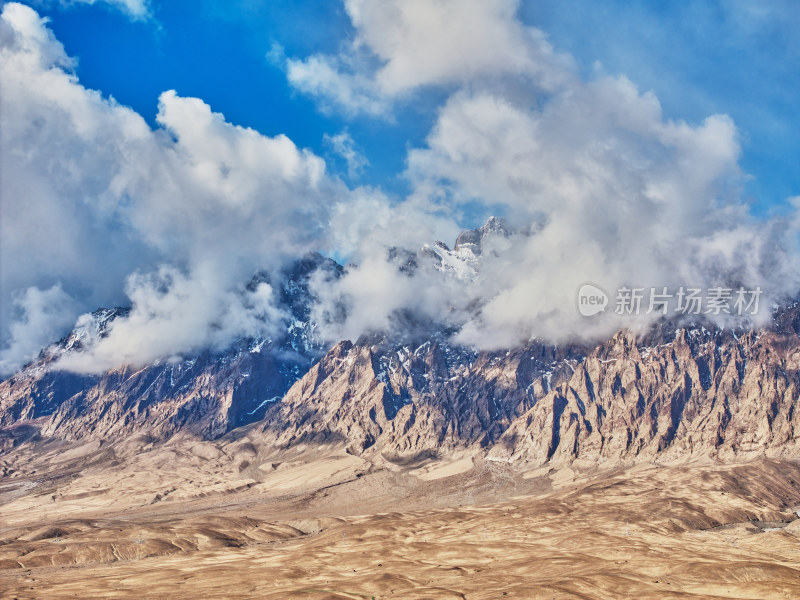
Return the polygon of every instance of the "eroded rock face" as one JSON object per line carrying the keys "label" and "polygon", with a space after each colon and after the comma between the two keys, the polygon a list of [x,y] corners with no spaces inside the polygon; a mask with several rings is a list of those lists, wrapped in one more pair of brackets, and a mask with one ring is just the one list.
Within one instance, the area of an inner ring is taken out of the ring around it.
{"label": "eroded rock face", "polygon": [[800,417],[795,409],[800,395],[800,338],[792,331],[735,333],[701,328],[680,329],[648,339],[648,346],[629,332],[622,332],[583,355],[579,349],[557,349],[536,344],[503,353],[475,353],[430,341],[415,349],[339,344],[290,389],[285,398],[268,411],[262,430],[284,446],[310,440],[345,442],[353,453],[375,452],[397,456],[467,447],[485,448],[490,458],[506,461],[524,460],[539,465],[582,461],[595,463],[699,457],[745,459],[763,455],[786,457],[799,456]]}
{"label": "eroded rock face", "polygon": [[400,457],[465,448],[482,449],[495,460],[558,464],[585,461],[596,463],[699,457],[742,460],[760,455],[791,457],[799,456],[800,418],[796,409],[800,392],[800,339],[793,326],[796,314],[778,314],[774,329],[739,333],[696,327],[657,332],[640,338],[624,331],[592,349],[535,344],[504,352],[480,353],[434,338],[421,343],[395,346],[386,341],[339,342],[313,366],[310,358],[291,359],[247,344],[220,356],[206,353],[195,359],[134,369],[122,368],[95,377],[45,371],[40,364],[0,384],[2,425],[39,419],[42,435],[72,439],[143,434],[162,439],[183,430],[208,438],[216,438],[240,425],[262,420],[257,429],[267,440],[284,447],[310,442],[341,443],[352,453]]}
{"label": "eroded rock face", "polygon": [[3,425],[38,418],[42,435],[71,439],[145,434],[162,439],[183,430],[214,439],[240,425],[262,420],[257,429],[265,439],[283,447],[309,442],[341,443],[352,453],[400,457],[470,448],[483,450],[493,459],[537,464],[598,463],[711,456],[725,460],[758,456],[793,457],[800,455],[800,417],[796,408],[800,394],[800,339],[791,326],[794,317],[782,314],[773,330],[742,333],[686,327],[639,338],[625,331],[592,349],[535,344],[504,352],[480,353],[435,339],[412,345],[393,346],[386,341],[339,342],[315,364],[278,360],[275,354],[244,346],[219,357],[207,353],[193,360],[149,366],[138,370],[123,368],[94,377],[49,372],[16,376],[1,384]]}
{"label": "eroded rock face", "polygon": [[42,434],[72,439],[129,435],[133,433],[145,433],[162,439],[184,429],[207,438],[217,437],[237,426],[258,420],[263,416],[269,402],[278,400],[311,363],[311,358],[297,353],[277,352],[272,345],[261,346],[252,342],[243,342],[224,354],[204,353],[195,358],[161,362],[140,368],[122,367],[98,375],[83,375],[47,369],[49,357],[0,384],[0,425],[7,426],[19,421],[37,419],[42,422]]}
{"label": "eroded rock face", "polygon": [[430,340],[414,348],[409,346],[392,347],[344,342],[337,345],[305,376],[290,389],[285,398],[268,412],[262,431],[275,436],[280,445],[288,445],[308,440],[345,442],[351,452],[379,451],[394,455],[448,450],[460,447],[491,445],[516,417],[534,404],[528,389],[542,369],[532,361],[531,350],[521,349],[507,355],[503,361]]}
{"label": "eroded rock face", "polygon": [[[772,326],[761,331],[739,332],[664,322],[639,337],[623,331],[599,345],[555,347],[533,342],[524,347],[498,352],[479,352],[449,343],[447,328],[399,311],[394,317],[402,334],[380,334],[328,347],[313,339],[312,302],[311,276],[333,281],[344,268],[320,255],[308,255],[271,282],[287,318],[281,339],[243,339],[226,351],[157,362],[141,368],[121,367],[99,375],[80,375],[51,369],[62,353],[79,352],[86,339],[103,334],[126,309],[98,310],[69,336],[42,352],[40,359],[0,384],[0,429],[32,422],[40,435],[72,439],[110,439],[141,435],[162,440],[183,431],[211,440],[246,424],[266,441],[284,448],[308,442],[340,443],[352,453],[399,458],[464,449],[484,452],[495,461],[527,461],[537,465],[579,462],[602,463],[660,459],[677,461],[692,457],[743,459],[759,456],[798,457],[800,428],[796,408],[800,391],[800,307],[796,303],[775,313]],[[491,252],[511,234],[501,219],[490,219],[485,226],[461,234],[452,251],[439,242],[416,253],[391,248],[388,256],[402,274],[431,264],[446,276],[471,277],[478,272],[480,252]],[[256,275],[251,285],[268,280],[267,275]]]}
{"label": "eroded rock face", "polygon": [[163,439],[183,430],[208,438],[216,438],[238,425],[250,422],[262,415],[268,402],[280,398],[291,381],[283,365],[270,354],[238,352],[229,356],[203,355],[197,359],[169,364],[150,366],[137,370],[123,368],[105,373],[95,385],[63,402],[50,417],[42,429],[43,434],[75,439],[83,437],[117,437],[137,433],[145,433],[158,439]]}
{"label": "eroded rock face", "polygon": [[738,338],[728,332],[683,329],[669,342],[658,346],[641,348],[630,334],[621,332],[582,361],[568,381],[559,384],[507,430],[493,451],[496,456],[512,459],[524,458],[540,464],[550,461],[560,463],[581,459],[597,462],[635,458],[653,460],[660,456],[668,460],[694,456],[710,456],[724,459],[751,458],[765,453],[772,456],[797,456],[800,419],[796,410],[800,388],[800,345],[796,334],[750,332]]}

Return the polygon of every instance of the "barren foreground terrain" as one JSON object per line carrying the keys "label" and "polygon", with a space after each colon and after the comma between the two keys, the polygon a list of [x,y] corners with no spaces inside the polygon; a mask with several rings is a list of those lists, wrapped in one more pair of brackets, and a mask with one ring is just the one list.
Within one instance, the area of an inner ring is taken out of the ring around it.
{"label": "barren foreground terrain", "polygon": [[800,465],[763,459],[740,465],[649,465],[604,470],[571,468],[527,470],[524,465],[491,462],[469,455],[366,462],[337,446],[300,448],[269,454],[242,440],[214,443],[182,439],[158,447],[106,449],[101,445],[32,447],[28,458],[24,445],[0,459],[4,475],[0,482],[0,598],[342,598],[470,598],[799,598],[800,589]]}

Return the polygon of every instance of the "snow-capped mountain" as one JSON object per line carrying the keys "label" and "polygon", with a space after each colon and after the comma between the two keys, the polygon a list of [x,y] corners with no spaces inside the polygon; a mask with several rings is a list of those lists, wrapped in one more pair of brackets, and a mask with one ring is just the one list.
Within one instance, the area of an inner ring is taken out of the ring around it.
{"label": "snow-capped mountain", "polygon": [[[343,269],[333,261],[314,254],[297,261],[281,275],[281,281],[275,282],[280,305],[289,316],[285,324],[285,334],[275,339],[254,338],[241,339],[223,352],[205,351],[193,356],[163,359],[142,367],[122,366],[100,375],[82,375],[51,368],[64,354],[81,351],[87,341],[94,337],[102,337],[114,319],[129,314],[126,308],[102,309],[80,319],[75,329],[63,339],[42,351],[39,359],[0,384],[0,425],[7,426],[22,420],[40,420],[44,433],[69,437],[124,435],[140,432],[157,437],[169,436],[179,430],[188,430],[206,437],[217,437],[234,427],[262,418],[269,403],[279,400],[293,383],[305,373],[326,349],[315,337],[310,319],[309,279],[313,273],[323,269],[328,277],[338,277]],[[249,285],[264,281],[267,275],[258,274]]]}
{"label": "snow-capped mountain", "polygon": [[[284,447],[305,443],[341,444],[352,454],[379,456],[389,461],[408,456],[470,448],[498,461],[527,461],[535,464],[640,460],[680,460],[692,456],[743,458],[764,454],[787,457],[800,456],[800,309],[796,303],[776,311],[771,327],[747,332],[724,330],[708,325],[676,325],[665,321],[638,338],[625,330],[594,346],[554,346],[533,341],[521,347],[486,353],[453,344],[443,328],[396,337],[387,332],[326,346],[314,337],[309,278],[322,268],[331,279],[341,276],[343,267],[316,254],[299,261],[270,284],[280,291],[280,302],[290,316],[281,339],[242,339],[224,352],[210,352],[135,368],[124,366],[93,377],[48,368],[62,353],[79,352],[86,338],[101,335],[126,309],[100,310],[83,320],[69,336],[43,351],[40,359],[0,384],[0,427],[11,428],[25,422],[35,426],[41,436],[71,439],[100,438],[107,440],[143,436],[152,441],[184,432],[214,439],[244,425],[243,435]],[[394,249],[389,255],[399,269],[413,269],[423,260],[433,260],[444,276],[469,277],[478,271],[482,252],[511,233],[500,219],[492,219],[483,227],[460,234],[452,251],[440,242],[415,254]]]}
{"label": "snow-capped mountain", "polygon": [[420,256],[425,260],[431,261],[435,268],[443,272],[452,274],[461,279],[467,279],[474,278],[479,271],[480,259],[483,249],[487,242],[493,242],[507,238],[512,234],[512,230],[503,219],[496,217],[490,217],[484,225],[479,228],[463,231],[457,238],[452,250],[443,242],[437,241],[432,245],[425,245],[420,251]]}

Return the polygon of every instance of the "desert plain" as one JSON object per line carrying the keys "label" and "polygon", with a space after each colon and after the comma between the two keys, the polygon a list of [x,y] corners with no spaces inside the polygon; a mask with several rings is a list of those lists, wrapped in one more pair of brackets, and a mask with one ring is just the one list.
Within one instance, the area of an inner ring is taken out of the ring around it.
{"label": "desert plain", "polygon": [[15,450],[0,457],[0,598],[118,598],[413,599],[718,598],[799,598],[800,592],[800,464],[763,457],[732,466],[694,460],[685,464],[578,465],[526,468],[525,464],[486,460],[478,453],[366,458],[351,455],[340,445],[301,445],[290,449],[260,448],[247,439],[230,436],[212,443],[181,436],[161,445],[132,440],[129,445],[107,446],[97,441],[83,444],[17,439]]}

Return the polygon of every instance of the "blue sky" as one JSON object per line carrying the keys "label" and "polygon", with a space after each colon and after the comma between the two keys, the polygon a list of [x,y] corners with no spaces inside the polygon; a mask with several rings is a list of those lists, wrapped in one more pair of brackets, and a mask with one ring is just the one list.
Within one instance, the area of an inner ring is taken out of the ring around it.
{"label": "blue sky", "polygon": [[[150,4],[151,18],[134,20],[112,6],[31,2],[41,14],[51,17],[50,25],[70,55],[79,58],[77,72],[84,86],[98,90],[133,108],[153,124],[160,92],[174,88],[180,95],[201,97],[231,122],[253,128],[268,135],[284,133],[301,146],[312,148],[344,173],[344,166],[322,139],[346,128],[370,161],[361,181],[400,194],[408,192],[402,177],[407,147],[420,145],[430,129],[439,98],[433,93],[419,94],[412,103],[396,107],[391,118],[347,118],[334,113],[323,114],[312,99],[288,86],[283,70],[266,56],[275,43],[282,45],[287,56],[302,58],[315,53],[335,53],[354,30],[343,7],[338,2],[315,0],[284,2],[245,0],[226,2],[175,0]],[[557,2],[521,2],[520,19],[545,31],[556,48],[572,55],[587,78],[602,73],[627,75],[642,91],[654,90],[668,118],[698,122],[712,113],[726,113],[734,119],[741,137],[743,169],[752,177],[745,188],[756,214],[766,213],[800,191],[800,122],[796,108],[800,93],[800,43],[796,34],[800,21],[800,7],[790,0],[759,7],[759,3],[710,1],[689,3],[612,0],[600,3],[589,0],[565,0]]]}
{"label": "blue sky", "polygon": [[606,72],[626,74],[643,89],[655,90],[669,118],[699,121],[708,114],[723,113],[732,116],[740,131],[743,150],[742,166],[754,179],[747,187],[756,211],[765,211],[800,191],[800,120],[795,107],[800,99],[800,38],[796,35],[800,21],[800,5],[790,0],[765,3],[751,2],[676,2],[647,0],[594,2],[583,0],[566,0],[562,2],[525,3],[523,10],[527,18],[542,25],[556,45],[578,57],[584,69],[589,73],[597,60]]}
{"label": "blue sky", "polygon": [[180,95],[201,97],[230,122],[255,129],[267,135],[285,134],[301,146],[309,147],[346,172],[324,141],[325,134],[334,135],[346,128],[368,154],[371,167],[365,172],[363,181],[402,193],[407,189],[401,177],[408,142],[423,139],[433,119],[432,111],[403,110],[394,124],[382,119],[351,120],[320,113],[313,100],[289,88],[283,70],[267,57],[274,43],[281,45],[289,56],[335,51],[352,28],[341,4],[320,0],[303,0],[295,2],[222,2],[178,0],[151,4],[152,19],[132,20],[114,7],[103,5],[69,5],[32,3],[40,13],[51,18],[51,27],[69,55],[78,58],[77,74],[84,86],[102,91],[136,110],[154,125],[159,93],[174,88]]}

